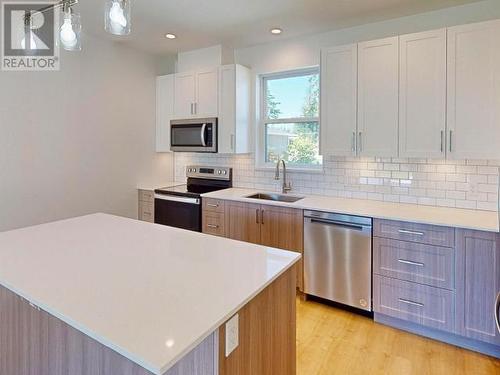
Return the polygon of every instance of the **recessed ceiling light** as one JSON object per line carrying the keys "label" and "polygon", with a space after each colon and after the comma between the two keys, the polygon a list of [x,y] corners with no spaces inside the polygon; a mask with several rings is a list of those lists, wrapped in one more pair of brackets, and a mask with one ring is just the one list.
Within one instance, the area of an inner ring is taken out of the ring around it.
{"label": "recessed ceiling light", "polygon": [[171,33],[168,33],[164,36],[168,39],[176,39],[176,35]]}
{"label": "recessed ceiling light", "polygon": [[280,28],[274,28],[270,30],[271,33],[275,35],[278,35],[282,33],[284,31]]}

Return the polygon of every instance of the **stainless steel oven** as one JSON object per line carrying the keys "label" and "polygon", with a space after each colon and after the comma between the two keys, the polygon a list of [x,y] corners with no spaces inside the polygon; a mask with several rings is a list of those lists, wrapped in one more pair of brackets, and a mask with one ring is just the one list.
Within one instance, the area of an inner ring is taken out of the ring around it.
{"label": "stainless steel oven", "polygon": [[176,120],[171,121],[171,150],[178,152],[195,152],[218,153],[217,136],[217,118],[207,118],[205,119],[198,119]]}

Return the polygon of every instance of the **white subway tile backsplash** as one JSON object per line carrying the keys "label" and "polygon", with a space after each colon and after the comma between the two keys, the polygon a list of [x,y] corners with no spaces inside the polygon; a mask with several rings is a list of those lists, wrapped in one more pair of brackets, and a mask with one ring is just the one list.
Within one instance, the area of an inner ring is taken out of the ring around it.
{"label": "white subway tile backsplash", "polygon": [[[498,211],[498,198],[500,161],[476,160],[450,160],[407,158],[362,158],[325,156],[323,173],[313,172],[296,172],[291,170],[288,175],[293,187],[293,192],[300,194],[317,194],[335,197],[367,199],[381,201],[483,210]],[[274,181],[274,170],[256,169],[254,157],[250,154],[236,156],[180,153],[175,155],[175,177],[177,181],[185,181],[185,169],[187,165],[204,165],[229,166],[234,168],[234,186],[276,191],[281,190],[281,182]]]}

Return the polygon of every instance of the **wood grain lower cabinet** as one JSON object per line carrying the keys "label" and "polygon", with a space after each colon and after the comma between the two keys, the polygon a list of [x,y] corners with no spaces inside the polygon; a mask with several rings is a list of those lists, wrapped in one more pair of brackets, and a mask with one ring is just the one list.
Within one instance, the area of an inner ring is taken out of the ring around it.
{"label": "wood grain lower cabinet", "polygon": [[500,346],[500,334],[495,323],[495,304],[497,297],[500,293],[500,235],[492,233],[468,230],[457,230],[457,329],[458,333],[464,336]]}
{"label": "wood grain lower cabinet", "polygon": [[219,375],[296,375],[296,295],[294,286],[296,277],[295,269],[293,268],[287,271],[239,311],[239,345],[227,358],[225,354],[225,324],[219,330]]}
{"label": "wood grain lower cabinet", "polygon": [[139,190],[138,213],[138,220],[154,223],[154,191],[144,190]]}
{"label": "wood grain lower cabinet", "polygon": [[[267,205],[252,204],[246,203],[225,201],[225,237],[233,239],[301,253],[303,253],[303,210]],[[297,265],[298,270],[297,275],[297,287],[303,291],[303,273],[302,260]]]}
{"label": "wood grain lower cabinet", "polygon": [[[301,210],[272,206],[261,205],[261,244],[266,246],[278,248],[296,252],[303,253],[303,211]],[[303,290],[303,269],[302,260],[298,263],[297,282],[297,286],[299,290]]]}
{"label": "wood grain lower cabinet", "polygon": [[225,209],[225,225],[226,237],[233,239],[251,243],[260,244],[261,240],[260,209],[260,205],[235,202],[226,202]]}

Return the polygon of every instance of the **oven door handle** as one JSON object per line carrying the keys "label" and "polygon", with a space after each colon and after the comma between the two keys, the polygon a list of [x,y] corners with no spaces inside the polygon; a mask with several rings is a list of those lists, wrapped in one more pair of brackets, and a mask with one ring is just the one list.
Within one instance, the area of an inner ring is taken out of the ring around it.
{"label": "oven door handle", "polygon": [[207,124],[205,123],[204,123],[201,128],[201,142],[203,147],[206,147],[205,130],[206,131]]}
{"label": "oven door handle", "polygon": [[200,205],[200,199],[198,198],[192,198],[184,197],[169,195],[155,194],[155,199],[159,199],[160,200],[177,202],[190,204],[199,205]]}

